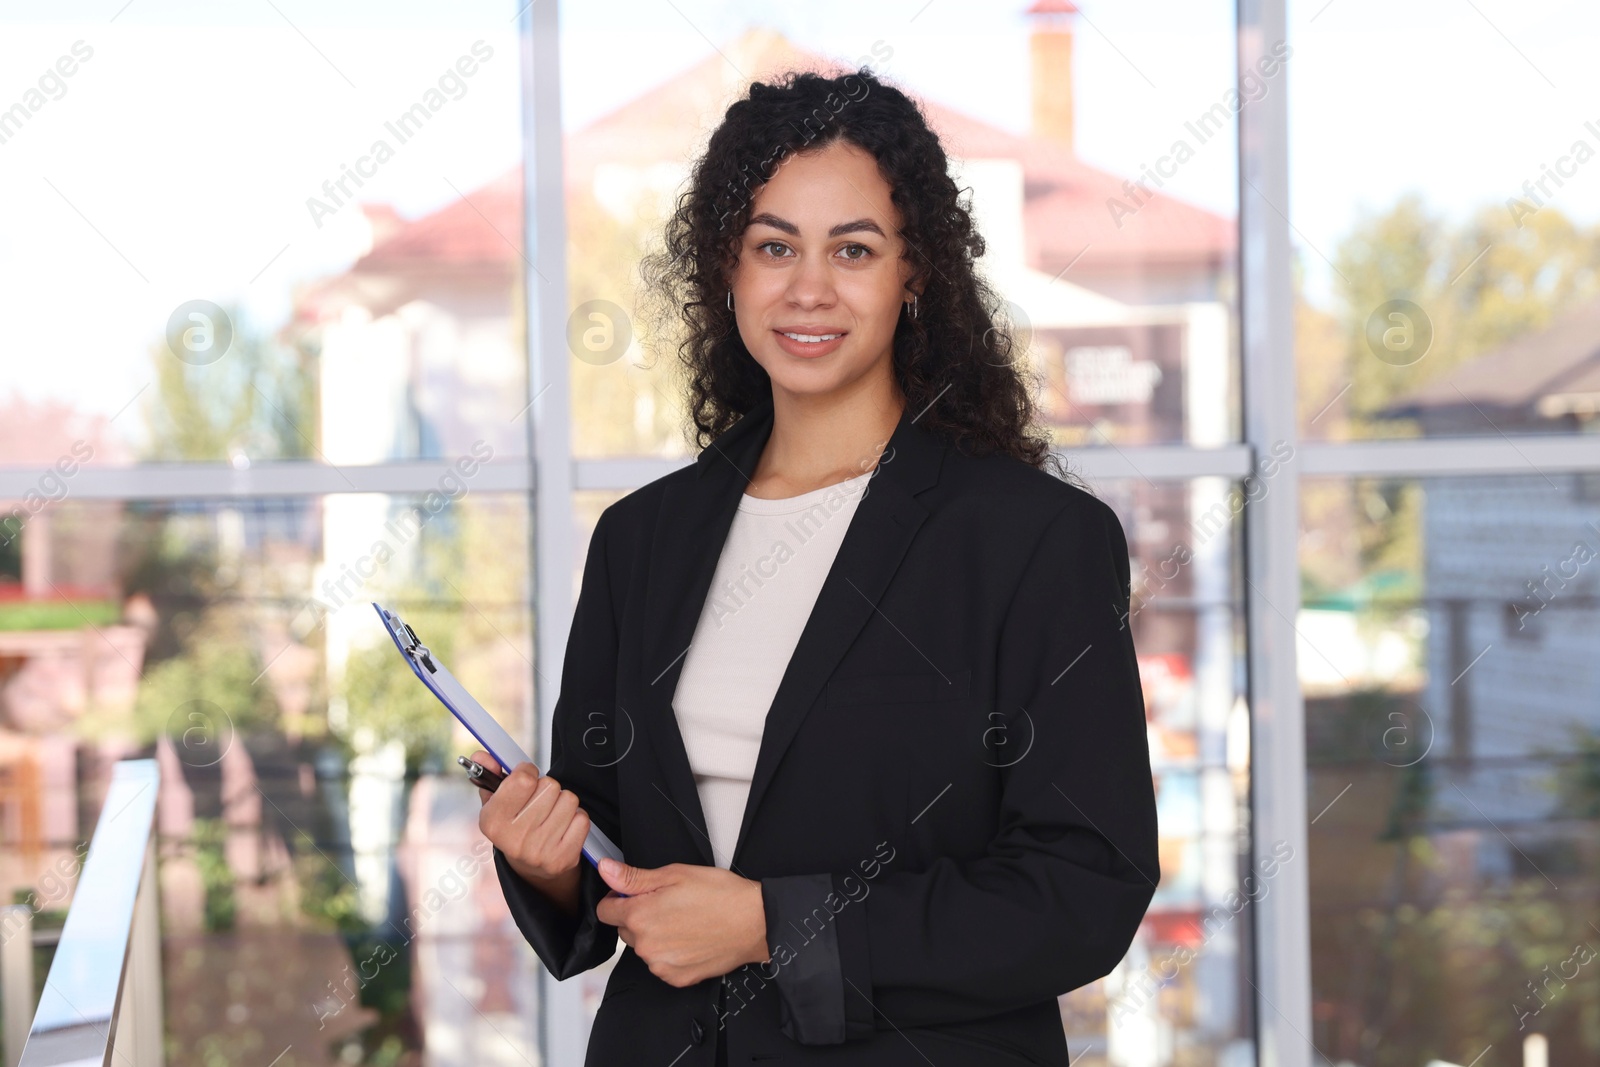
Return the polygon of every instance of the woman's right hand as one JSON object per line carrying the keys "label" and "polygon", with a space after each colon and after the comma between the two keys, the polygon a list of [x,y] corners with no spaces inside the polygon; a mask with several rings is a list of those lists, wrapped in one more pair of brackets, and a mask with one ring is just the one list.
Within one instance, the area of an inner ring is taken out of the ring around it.
{"label": "woman's right hand", "polygon": [[[481,832],[504,854],[512,869],[533,885],[563,881],[581,862],[583,845],[590,826],[588,815],[580,808],[577,794],[562,788],[555,778],[540,774],[530,761],[516,766],[493,793],[479,786],[481,803],[479,824]],[[492,755],[479,749],[469,758],[490,769],[498,767]]]}

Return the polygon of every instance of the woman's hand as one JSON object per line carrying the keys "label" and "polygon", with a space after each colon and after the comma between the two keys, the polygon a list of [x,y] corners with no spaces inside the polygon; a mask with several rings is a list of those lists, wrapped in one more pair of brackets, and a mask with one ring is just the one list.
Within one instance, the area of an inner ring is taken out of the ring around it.
{"label": "woman's hand", "polygon": [[601,877],[612,890],[595,906],[598,920],[617,927],[620,939],[633,948],[652,973],[675,987],[687,987],[711,977],[724,975],[744,964],[769,961],[761,884],[720,867],[677,863],[649,870],[603,859],[599,866]]}
{"label": "woman's hand", "polygon": [[[480,788],[480,831],[503,853],[513,870],[533,885],[550,884],[563,879],[577,868],[590,822],[575,793],[561,788],[558,781],[547,775],[541,777],[533,763],[523,763],[514,768],[494,793]],[[498,767],[492,755],[479,749],[470,758],[489,769]]]}

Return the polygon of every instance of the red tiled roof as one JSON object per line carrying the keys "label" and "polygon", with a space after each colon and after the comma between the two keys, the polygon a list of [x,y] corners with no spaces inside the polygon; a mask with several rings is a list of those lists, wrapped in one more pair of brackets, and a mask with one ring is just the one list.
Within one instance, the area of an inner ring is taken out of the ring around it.
{"label": "red tiled roof", "polygon": [[519,166],[435,212],[393,228],[393,232],[375,242],[374,248],[353,267],[356,272],[383,271],[413,263],[449,265],[489,264],[502,265],[516,261],[522,233],[522,172]]}
{"label": "red tiled roof", "polygon": [[[1010,133],[950,107],[923,98],[923,110],[950,154],[965,158],[1007,158],[1021,161],[1025,185],[1024,228],[1029,266],[1053,271],[1090,245],[1081,262],[1086,266],[1184,265],[1203,270],[1227,258],[1234,244],[1234,221],[1159,193],[1118,229],[1106,205],[1109,197],[1126,197],[1121,178],[1085,164],[1059,143]],[[840,74],[853,68],[797,47],[775,31],[753,28],[713,56],[563,138],[567,186],[587,187],[600,164],[647,165],[666,162],[686,165],[697,155],[725,108],[749,83],[792,68]],[[517,259],[522,225],[521,170],[518,166],[452,204],[397,228],[354,266],[351,273],[387,273],[412,267],[461,265],[508,266]]]}
{"label": "red tiled roof", "polygon": [[1027,242],[1027,265],[1053,273],[1083,252],[1081,267],[1124,265],[1186,264],[1201,267],[1216,264],[1230,254],[1235,242],[1235,221],[1158,192],[1118,226],[1107,204],[1112,197],[1134,206],[1121,178],[1080,161],[1068,148],[1054,141],[1015,135],[948,107],[927,102],[928,118],[949,153],[967,158],[1013,158],[1021,162],[1025,186],[1023,227]]}
{"label": "red tiled roof", "polygon": [[1156,267],[1160,266],[1219,267],[1231,257],[1235,243],[1235,222],[1192,204],[1157,194],[1131,215],[1113,215],[1110,204],[1113,197],[1133,207],[1120,182],[1110,175],[1084,168],[1088,172],[1079,183],[1025,202],[1024,225],[1028,241],[1027,260],[1034,267],[1051,273],[1075,259],[1085,269],[1125,266]]}

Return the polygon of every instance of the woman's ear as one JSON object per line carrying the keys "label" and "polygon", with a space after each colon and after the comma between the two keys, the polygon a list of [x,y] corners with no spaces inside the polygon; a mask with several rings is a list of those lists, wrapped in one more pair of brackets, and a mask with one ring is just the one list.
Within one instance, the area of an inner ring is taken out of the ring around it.
{"label": "woman's ear", "polygon": [[723,294],[732,289],[735,264],[734,259],[735,253],[732,247],[728,246],[723,249],[718,257],[714,274],[715,280],[712,284],[715,288],[708,288],[707,300],[720,304],[723,300]]}
{"label": "woman's ear", "polygon": [[902,299],[907,302],[919,297],[926,288],[926,277],[912,265],[906,263],[904,277]]}

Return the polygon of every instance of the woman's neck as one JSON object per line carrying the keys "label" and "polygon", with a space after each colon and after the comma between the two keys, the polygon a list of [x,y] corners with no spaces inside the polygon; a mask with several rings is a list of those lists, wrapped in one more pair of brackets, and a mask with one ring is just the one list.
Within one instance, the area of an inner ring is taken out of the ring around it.
{"label": "woman's neck", "polygon": [[794,496],[854,478],[873,469],[899,422],[906,402],[898,389],[867,391],[844,399],[774,394],[773,428],[746,492],[758,498],[776,499]]}

